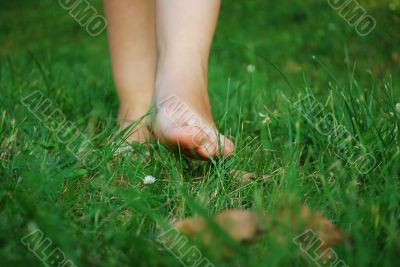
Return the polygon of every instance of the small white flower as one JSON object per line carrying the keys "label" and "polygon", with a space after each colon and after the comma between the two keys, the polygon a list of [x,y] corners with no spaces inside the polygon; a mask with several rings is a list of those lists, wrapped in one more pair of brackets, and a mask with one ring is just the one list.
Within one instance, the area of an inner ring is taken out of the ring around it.
{"label": "small white flower", "polygon": [[252,73],[254,73],[256,69],[256,67],[254,65],[250,64],[246,67],[247,72]]}
{"label": "small white flower", "polygon": [[156,178],[152,176],[148,176],[150,175],[144,177],[146,178],[143,179],[143,183],[146,185],[148,184],[152,184],[156,182]]}
{"label": "small white flower", "polygon": [[397,103],[396,105],[396,109],[399,113],[400,111],[400,103]]}
{"label": "small white flower", "polygon": [[265,124],[269,124],[271,123],[271,119],[270,118],[267,114],[259,113],[259,116],[265,119],[263,121],[262,123]]}

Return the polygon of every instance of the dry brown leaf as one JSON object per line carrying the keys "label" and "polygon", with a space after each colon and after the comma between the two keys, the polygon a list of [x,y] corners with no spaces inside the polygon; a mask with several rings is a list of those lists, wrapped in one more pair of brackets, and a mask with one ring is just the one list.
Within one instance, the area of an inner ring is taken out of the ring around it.
{"label": "dry brown leaf", "polygon": [[[216,223],[230,235],[232,239],[239,242],[244,241],[250,241],[256,237],[261,231],[261,224],[259,216],[256,213],[244,210],[228,210],[216,214],[213,218]],[[174,227],[182,233],[190,237],[200,237],[206,245],[212,242],[212,231],[207,226],[207,222],[202,218],[189,218],[175,223]]]}
{"label": "dry brown leaf", "polygon": [[230,210],[224,211],[219,213],[214,216],[216,222],[231,236],[233,240],[240,241],[250,241],[262,232],[262,226],[261,221],[259,215],[254,212],[243,210],[234,209],[236,210]]}
{"label": "dry brown leaf", "polygon": [[[229,234],[232,239],[239,242],[245,242],[252,241],[259,237],[263,232],[272,233],[277,226],[287,225],[291,229],[295,231],[300,222],[304,231],[310,229],[315,232],[320,239],[324,241],[324,246],[328,248],[343,241],[343,236],[341,231],[337,226],[327,219],[320,212],[312,212],[307,206],[302,206],[295,212],[293,208],[287,209],[282,209],[276,219],[265,213],[261,214],[251,211],[234,209],[220,212],[213,216],[214,221]],[[212,230],[208,226],[207,221],[202,218],[188,218],[175,223],[174,227],[183,234],[192,238],[200,238],[206,245],[213,242],[213,235]]]}
{"label": "dry brown leaf", "polygon": [[[272,177],[269,175],[258,175],[252,172],[249,172],[241,170],[231,170],[228,175],[231,176],[236,180],[244,184],[246,184],[256,180],[259,178],[261,180],[266,181],[270,179]],[[203,176],[200,176],[192,178],[192,180],[201,180],[205,178]]]}
{"label": "dry brown leaf", "polygon": [[188,236],[193,237],[199,233],[203,233],[206,228],[207,225],[205,221],[201,218],[189,218],[187,219],[181,220],[174,224],[174,227],[182,233]]}
{"label": "dry brown leaf", "polygon": [[265,181],[269,179],[270,179],[270,177],[269,175],[265,175],[259,176],[258,175],[254,173],[240,170],[235,170],[231,172],[231,175],[237,179],[238,180],[245,184],[250,183],[250,182],[255,180],[259,177],[261,178],[261,180]]}
{"label": "dry brown leaf", "polygon": [[311,229],[315,231],[318,237],[326,243],[326,247],[330,247],[336,244],[343,242],[343,234],[340,228],[321,214],[320,212],[312,212],[308,207],[303,205],[301,211],[301,215],[303,219],[306,226]]}
{"label": "dry brown leaf", "polygon": [[[338,227],[319,212],[315,212],[310,210],[310,208],[304,205],[299,206],[301,207],[284,207],[279,210],[277,214],[273,217],[269,215],[264,215],[268,225],[270,226],[274,226],[278,225],[283,226],[292,230],[301,231],[311,230],[316,233],[317,237],[324,241],[324,246],[328,248],[343,241],[343,236],[342,232],[339,227]],[[282,242],[286,242],[285,236],[279,236],[278,239],[282,241]],[[297,228],[301,225],[301,229]]]}

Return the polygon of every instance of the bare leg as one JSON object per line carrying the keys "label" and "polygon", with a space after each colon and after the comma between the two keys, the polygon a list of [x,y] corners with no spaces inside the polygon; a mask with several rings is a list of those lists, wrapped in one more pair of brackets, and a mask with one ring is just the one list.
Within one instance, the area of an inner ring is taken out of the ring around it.
{"label": "bare leg", "polygon": [[[108,33],[114,78],[120,101],[120,108],[118,118],[121,129],[123,129],[139,119],[149,111],[154,88],[156,64],[156,50],[154,16],[154,0],[104,0],[105,11],[108,22]],[[149,133],[143,122],[133,129],[134,133],[126,138],[128,142],[136,141],[143,142],[147,139]]]}
{"label": "bare leg", "polygon": [[[220,0],[156,0],[156,26],[158,53],[158,61],[155,93],[154,98],[155,105],[160,107],[165,100],[171,99],[164,104],[168,109],[159,108],[153,124],[153,132],[160,142],[172,146],[179,146],[185,153],[205,159],[217,156],[219,151],[225,156],[233,152],[233,143],[228,139],[218,133],[211,112],[208,94],[208,64],[210,49],[217,21],[220,4]],[[180,115],[183,106],[185,110],[184,115]],[[180,102],[179,106],[176,102]]]}

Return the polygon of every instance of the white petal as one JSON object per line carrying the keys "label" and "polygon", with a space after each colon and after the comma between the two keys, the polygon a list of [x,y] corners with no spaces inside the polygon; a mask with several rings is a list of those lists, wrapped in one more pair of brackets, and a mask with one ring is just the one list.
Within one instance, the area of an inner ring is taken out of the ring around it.
{"label": "white petal", "polygon": [[145,176],[144,180],[143,178],[143,182],[146,186],[148,184],[152,184],[156,182],[156,178],[152,176]]}
{"label": "white petal", "polygon": [[254,73],[256,69],[257,68],[253,65],[249,64],[246,68],[247,72],[252,73]]}

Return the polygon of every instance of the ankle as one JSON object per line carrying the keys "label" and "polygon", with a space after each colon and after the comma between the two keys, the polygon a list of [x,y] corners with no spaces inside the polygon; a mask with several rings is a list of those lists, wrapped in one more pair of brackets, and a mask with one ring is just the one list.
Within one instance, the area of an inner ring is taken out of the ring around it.
{"label": "ankle", "polygon": [[204,86],[207,82],[208,74],[208,64],[207,60],[204,60],[202,56],[195,53],[188,53],[180,52],[176,53],[170,52],[165,55],[161,55],[159,61],[157,71],[156,84],[156,88],[160,81],[164,82],[167,80],[184,82],[184,84],[193,83],[203,83]]}
{"label": "ankle", "polygon": [[188,68],[186,69],[182,69],[171,67],[164,71],[161,71],[157,77],[155,88],[155,93],[154,98],[157,102],[162,101],[169,97],[173,95],[177,96],[183,99],[188,99],[192,98],[198,101],[205,98],[208,98],[207,89],[207,79],[201,71]]}

